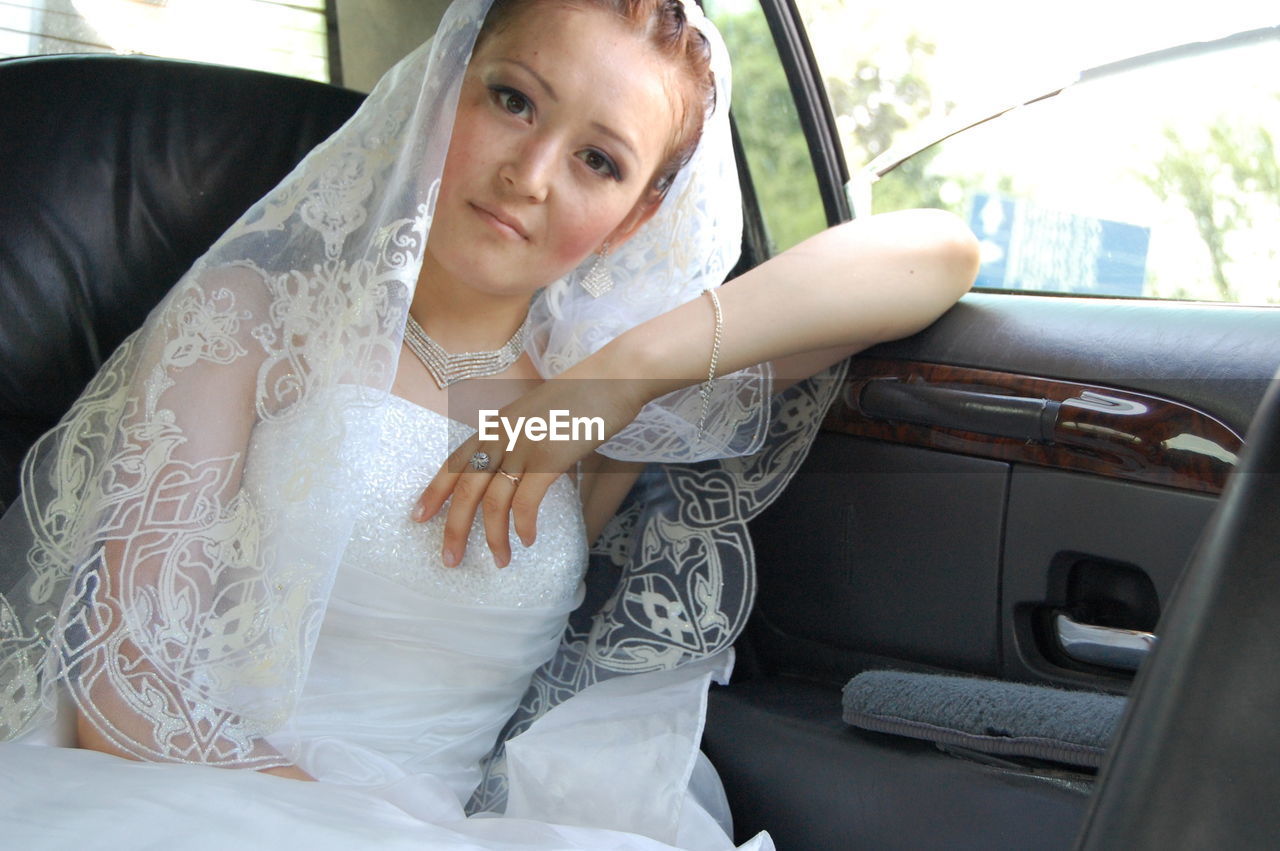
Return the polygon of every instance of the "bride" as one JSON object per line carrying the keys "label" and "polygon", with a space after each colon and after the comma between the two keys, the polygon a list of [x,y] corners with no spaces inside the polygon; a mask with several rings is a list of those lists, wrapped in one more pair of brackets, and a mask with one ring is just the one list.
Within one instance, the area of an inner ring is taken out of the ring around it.
{"label": "bride", "polygon": [[[915,332],[940,315],[974,280],[977,251],[961,224],[936,210],[878,216],[829,230],[716,289],[738,257],[742,212],[728,131],[729,73],[723,43],[696,7],[681,0],[495,0],[456,0],[434,39],[397,65],[353,119],[223,235],[107,364],[57,428],[36,444],[23,466],[23,493],[0,525],[0,825],[14,847],[180,847],[731,848],[731,827],[715,773],[697,751],[708,681],[725,678],[753,585],[743,523],[787,481],[838,381],[796,384],[869,345]],[[598,425],[557,441],[536,426],[567,413]],[[613,584],[590,592],[583,581],[590,542]],[[648,473],[633,489],[644,461],[683,462]],[[478,432],[483,418],[522,428]],[[772,847],[764,833],[743,847]]]}

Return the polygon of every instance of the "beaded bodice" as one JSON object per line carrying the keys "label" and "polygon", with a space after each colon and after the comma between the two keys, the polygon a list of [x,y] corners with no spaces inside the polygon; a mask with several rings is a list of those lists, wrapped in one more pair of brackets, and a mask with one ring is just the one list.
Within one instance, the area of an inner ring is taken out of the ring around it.
{"label": "beaded bodice", "polygon": [[511,533],[511,562],[506,568],[495,568],[479,517],[471,530],[463,560],[455,569],[441,564],[445,511],[421,525],[408,517],[419,495],[452,448],[472,433],[470,427],[392,395],[388,400],[379,446],[365,480],[360,512],[343,562],[356,564],[414,590],[453,602],[515,606],[558,604],[575,596],[587,564],[587,548],[581,507],[574,484],[562,476],[549,488],[540,510],[535,544],[527,548]]}
{"label": "beaded bodice", "polygon": [[[362,399],[356,388],[342,387],[337,406],[318,405],[316,411],[337,410],[338,465],[334,482],[308,492],[350,506],[352,531],[329,594],[304,688],[289,727],[272,736],[272,742],[315,776],[339,782],[370,784],[391,782],[404,773],[425,772],[447,783],[463,801],[480,779],[480,758],[488,751],[526,689],[532,672],[555,654],[568,614],[579,603],[587,557],[584,523],[576,486],[563,476],[547,491],[540,510],[537,541],[526,549],[512,533],[512,560],[506,568],[495,567],[478,517],[460,565],[445,568],[441,556],[445,512],[422,524],[409,519],[417,498],[453,448],[473,432],[463,424],[390,394],[378,402]],[[262,500],[273,487],[286,494],[301,430],[325,429],[323,413],[258,426],[251,443],[248,478]],[[314,504],[304,500],[287,513],[292,534],[306,534]],[[342,510],[325,510],[317,516],[344,517]],[[342,740],[341,749],[325,744]]]}

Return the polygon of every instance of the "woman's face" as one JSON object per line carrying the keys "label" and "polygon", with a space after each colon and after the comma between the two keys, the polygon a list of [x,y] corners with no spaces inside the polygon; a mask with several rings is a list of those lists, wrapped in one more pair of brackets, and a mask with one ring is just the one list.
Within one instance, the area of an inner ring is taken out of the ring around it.
{"label": "woman's face", "polygon": [[677,91],[663,60],[607,13],[594,9],[577,9],[550,2],[533,4],[478,46],[465,76],[427,248],[427,277],[441,273],[472,288],[494,295],[527,294],[568,273],[593,251],[625,240],[654,210],[648,190],[675,128],[668,91]]}

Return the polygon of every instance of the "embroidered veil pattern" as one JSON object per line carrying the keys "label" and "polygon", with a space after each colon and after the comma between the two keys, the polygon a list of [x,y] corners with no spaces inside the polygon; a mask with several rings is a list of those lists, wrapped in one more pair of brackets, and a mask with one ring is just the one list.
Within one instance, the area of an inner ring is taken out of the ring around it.
{"label": "embroidered veil pattern", "polygon": [[0,738],[16,737],[56,712],[59,682],[95,732],[118,749],[141,759],[259,768],[291,762],[263,739],[286,722],[300,689],[333,577],[350,529],[349,511],[318,519],[305,530],[241,489],[248,438],[256,422],[308,416],[308,444],[278,500],[326,504],[323,493],[348,493],[361,471],[338,457],[345,423],[328,389],[342,383],[362,388],[371,412],[391,385],[406,309],[421,263],[461,74],[430,71],[464,68],[486,4],[458,3],[434,40],[398,65],[345,127],[306,157],[280,186],[246,213],[173,289],[144,325],[117,350],[59,425],[36,444],[22,467],[22,498],[2,519],[4,564],[21,578],[0,596]]}
{"label": "embroidered veil pattern", "polygon": [[[454,2],[433,41],[411,54],[382,81],[356,115],[229,230],[175,287],[142,328],[120,347],[56,428],[37,442],[22,466],[22,496],[0,521],[0,648],[0,740],[18,737],[55,717],[64,696],[98,735],[137,759],[260,768],[292,762],[265,740],[291,716],[356,512],[349,499],[364,475],[358,454],[338,452],[352,427],[339,386],[355,386],[365,425],[376,436],[378,411],[394,377],[404,321],[428,236],[461,78],[488,0]],[[540,669],[504,735],[513,735],[557,703],[594,682],[627,673],[672,668],[728,648],[743,628],[756,589],[746,522],[772,500],[796,469],[837,383],[829,378],[799,385],[771,405],[767,367],[715,383],[705,440],[695,440],[702,401],[696,387],[660,400],[601,450],[616,457],[681,463],[649,472],[599,544],[588,599],[571,620],[558,655]],[[717,286],[736,261],[741,235],[741,206],[728,126],[729,76],[725,46],[690,4],[690,17],[712,40],[718,107],[708,120],[700,146],[650,223],[609,259],[616,287],[598,300],[583,295],[575,274],[553,283],[533,300],[529,354],[542,375],[552,377],[630,327]],[[307,418],[298,463],[278,494],[254,495],[242,488],[248,442],[256,424]],[[505,788],[499,744],[472,807],[500,807]],[[304,503],[317,507],[304,515],[281,508]]]}

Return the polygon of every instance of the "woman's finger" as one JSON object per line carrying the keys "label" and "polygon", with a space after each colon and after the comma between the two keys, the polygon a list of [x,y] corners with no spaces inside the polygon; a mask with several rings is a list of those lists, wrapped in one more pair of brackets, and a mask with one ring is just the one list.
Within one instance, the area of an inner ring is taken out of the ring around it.
{"label": "woman's finger", "polygon": [[420,496],[412,512],[412,518],[418,522],[423,522],[436,515],[450,497],[464,473],[491,469],[495,463],[489,448],[481,447],[477,438],[473,436],[459,446],[444,462]]}
{"label": "woman's finger", "polygon": [[459,477],[460,473],[449,472],[446,467],[442,467],[421,494],[411,514],[413,520],[417,522],[424,522],[435,516],[453,491]]}
{"label": "woman's finger", "polygon": [[459,476],[451,494],[451,500],[445,520],[442,550],[442,560],[446,567],[455,567],[461,562],[466,550],[467,539],[473,526],[477,511],[491,480],[491,473],[487,471],[466,473]]}
{"label": "woman's finger", "polygon": [[541,503],[552,483],[558,478],[558,474],[550,473],[525,473],[511,503],[511,512],[517,535],[525,547],[532,546],[536,539],[537,529],[537,518]]}
{"label": "woman's finger", "polygon": [[463,443],[450,455],[420,498],[420,519],[427,519],[437,514],[447,499],[450,503],[444,526],[441,557],[446,567],[455,567],[461,562],[480,502],[501,459],[497,447],[481,443],[474,436]]}
{"label": "woman's finger", "polygon": [[513,499],[520,486],[520,477],[503,470],[498,470],[491,480],[482,500],[483,517],[486,540],[497,567],[505,567],[510,563],[511,555],[509,532],[509,520]]}

